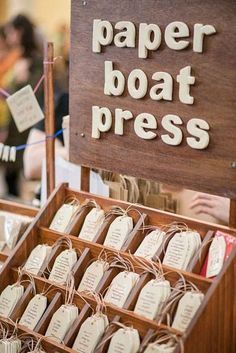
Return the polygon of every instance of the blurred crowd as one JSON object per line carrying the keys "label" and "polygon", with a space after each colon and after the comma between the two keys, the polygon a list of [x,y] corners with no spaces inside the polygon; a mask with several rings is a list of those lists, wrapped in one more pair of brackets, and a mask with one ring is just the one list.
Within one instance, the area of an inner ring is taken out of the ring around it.
{"label": "blurred crowd", "polygon": [[[40,29],[35,26],[29,17],[19,14],[0,27],[0,87],[11,94],[29,84],[34,88],[43,73],[43,50],[46,39]],[[68,114],[68,91],[69,33],[68,29],[65,25],[61,25],[57,31],[55,39],[55,55],[60,55],[60,60],[57,60],[55,66],[55,99],[57,128],[60,128],[62,116]],[[0,171],[2,179],[6,186],[6,194],[18,197],[20,193],[19,181],[22,174],[23,166],[23,158],[25,163],[25,172],[28,178],[40,178],[41,164],[44,153],[39,147],[36,151],[38,159],[36,165],[33,163],[32,154],[35,151],[29,151],[31,155],[30,161],[28,152],[23,156],[24,151],[18,152],[16,162],[12,163],[0,162]],[[0,142],[10,146],[17,146],[32,141],[36,141],[38,136],[42,137],[44,134],[44,123],[41,122],[31,130],[24,131],[23,133],[19,133],[8,109],[4,95],[0,95]],[[43,110],[43,90],[41,86],[36,95],[38,101]]]}

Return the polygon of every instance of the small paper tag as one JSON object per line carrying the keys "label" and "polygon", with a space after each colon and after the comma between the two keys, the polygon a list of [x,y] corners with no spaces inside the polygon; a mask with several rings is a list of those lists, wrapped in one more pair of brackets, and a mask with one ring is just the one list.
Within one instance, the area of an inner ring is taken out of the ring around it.
{"label": "small paper tag", "polygon": [[162,305],[167,299],[171,293],[170,284],[168,281],[151,280],[143,287],[139,295],[134,311],[136,314],[143,316],[152,320],[156,317]]}
{"label": "small paper tag", "polygon": [[76,306],[70,305],[62,305],[54,314],[51,320],[45,335],[47,337],[49,337],[59,343],[61,343],[64,339],[68,331],[78,316],[78,309]]}
{"label": "small paper tag", "polygon": [[132,231],[133,227],[133,220],[131,217],[127,216],[118,216],[111,224],[110,226],[104,242],[104,246],[110,247],[117,250],[120,250],[125,242],[130,232]]}
{"label": "small paper tag", "polygon": [[17,303],[22,296],[24,292],[24,287],[21,285],[8,285],[2,292],[0,296],[0,316],[7,318],[9,318],[15,307]]}
{"label": "small paper tag", "polygon": [[91,210],[88,214],[85,219],[81,230],[79,234],[79,238],[82,239],[89,241],[93,241],[95,237],[105,218],[105,211],[96,207]]}
{"label": "small paper tag", "polygon": [[77,260],[77,254],[75,250],[73,248],[72,250],[68,249],[63,251],[57,256],[57,257],[54,263],[53,267],[49,276],[49,280],[63,285],[65,284],[71,271]]}
{"label": "small paper tag", "polygon": [[23,325],[32,330],[35,328],[41,318],[47,307],[47,297],[43,296],[44,295],[36,294],[30,301],[21,318],[19,322],[20,325]]}
{"label": "small paper tag", "polygon": [[207,267],[206,273],[206,277],[210,278],[215,276],[218,275],[221,270],[223,266],[225,257],[226,249],[226,244],[224,236],[215,236],[211,244],[209,251]]}
{"label": "small paper tag", "polygon": [[153,231],[146,235],[144,239],[138,248],[135,252],[134,255],[146,258],[151,260],[156,253],[157,251],[160,247],[164,239],[165,233],[157,229],[158,230],[153,230]]}
{"label": "small paper tag", "polygon": [[108,351],[108,353],[137,353],[140,347],[140,341],[138,331],[134,329],[130,328],[125,329],[121,328],[113,335],[113,336],[110,343]]}
{"label": "small paper tag", "polygon": [[184,295],[180,300],[177,309],[174,320],[172,324],[173,328],[178,330],[184,332],[187,328],[195,314],[202,302],[204,298],[204,296],[202,293],[188,292],[184,294]]}
{"label": "small paper tag", "polygon": [[95,291],[105,272],[109,265],[107,262],[101,260],[97,260],[92,263],[86,270],[82,279],[79,285],[78,290],[79,292],[84,291]]}
{"label": "small paper tag", "polygon": [[118,274],[112,281],[106,294],[104,300],[108,303],[112,304],[121,308],[123,307],[132,289],[136,283],[139,278],[139,275],[133,272],[131,272],[123,271]]}
{"label": "small paper tag", "polygon": [[51,247],[46,244],[39,244],[33,249],[24,266],[23,269],[35,275],[38,275],[40,270],[42,266],[45,262],[49,256],[51,252]]}
{"label": "small paper tag", "polygon": [[15,93],[10,96],[6,99],[7,103],[12,115],[18,130],[20,133],[26,130],[34,125],[40,121],[44,119],[44,115],[41,109],[33,91],[31,86],[27,85]]}
{"label": "small paper tag", "polygon": [[73,350],[74,350],[79,353],[93,353],[97,345],[101,339],[105,331],[105,330],[109,323],[107,317],[104,315],[96,315],[96,314],[86,319],[84,323],[82,324],[80,329],[73,346]]}
{"label": "small paper tag", "polygon": [[79,206],[77,206],[70,204],[63,204],[59,209],[53,219],[49,227],[49,229],[60,232],[65,232],[66,229],[71,219],[78,207]]}

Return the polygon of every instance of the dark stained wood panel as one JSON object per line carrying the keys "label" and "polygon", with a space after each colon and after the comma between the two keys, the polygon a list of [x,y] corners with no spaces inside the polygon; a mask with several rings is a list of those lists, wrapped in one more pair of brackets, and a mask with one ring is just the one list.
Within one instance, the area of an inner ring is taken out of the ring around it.
{"label": "dark stained wood panel", "polygon": [[[236,159],[236,118],[235,114],[236,108],[236,20],[236,2],[232,0],[178,0],[87,0],[84,6],[82,1],[73,0],[72,5],[72,36],[70,78],[70,99],[71,133],[70,160],[88,167],[98,168],[181,186],[195,190],[208,192],[236,199],[236,171],[231,165]],[[118,48],[113,44],[103,48],[100,54],[92,53],[92,32],[94,19],[109,20],[113,25],[119,21],[125,20],[135,23],[137,41],[139,24],[143,22],[158,24],[162,31],[162,44],[156,52],[152,52],[147,59],[138,59],[138,48]],[[153,72],[162,71],[170,73],[174,79],[174,94],[172,102],[162,101],[152,101],[148,94],[143,99],[135,100],[128,94],[127,89],[122,97],[105,96],[103,92],[104,84],[104,60],[111,60],[117,69],[121,70],[126,78],[132,70],[138,68],[143,70],[149,78],[149,89],[154,83],[151,79]],[[117,108],[130,110],[135,117],[142,112],[154,114],[158,123],[157,138],[150,140],[143,140],[136,135],[133,130],[134,119],[125,122],[124,136],[114,135],[114,125],[109,133],[102,133],[99,140],[91,138],[92,112],[92,105],[109,108],[113,112]],[[193,150],[186,143],[187,136],[186,123],[193,118],[202,118],[210,124],[210,144],[206,150]],[[173,21],[181,21],[187,24],[190,30],[189,47],[180,51],[174,51],[167,47],[164,40],[164,31],[166,26]],[[161,127],[161,118],[167,114],[177,114],[183,121],[182,129],[184,136],[181,146],[168,146],[161,141],[160,135],[167,132]],[[195,100],[194,105],[186,105],[179,101],[176,77],[180,69],[188,65],[192,66],[192,73],[196,78],[196,84],[190,88]],[[216,28],[217,33],[205,38],[203,54],[194,53],[192,49],[193,28],[195,23],[210,24]]]}

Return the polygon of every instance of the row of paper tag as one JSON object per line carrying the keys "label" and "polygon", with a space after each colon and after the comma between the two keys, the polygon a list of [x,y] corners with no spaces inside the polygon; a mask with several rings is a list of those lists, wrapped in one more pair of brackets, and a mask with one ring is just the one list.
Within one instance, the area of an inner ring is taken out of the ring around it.
{"label": "row of paper tag", "polygon": [[[175,223],[163,227],[159,227],[151,225],[143,228],[150,229],[143,234],[143,239],[133,255],[144,257],[152,260],[159,250],[164,254],[162,264],[181,270],[188,270],[195,255],[200,258],[202,248],[205,246],[202,242],[200,234],[194,230],[188,229],[186,225],[182,226]],[[133,207],[127,210],[123,210],[118,207],[106,213],[101,207],[94,202],[95,204],[86,216],[81,229],[78,235],[79,238],[87,241],[95,241],[97,235],[102,226],[109,215],[116,215],[116,219],[111,222],[103,245],[116,250],[121,250],[129,239],[134,227],[134,219],[129,215],[131,211],[140,214],[140,212]],[[218,275],[230,253],[232,247],[236,245],[235,237],[220,232],[218,232],[212,241],[207,259],[201,274],[209,278]],[[50,229],[66,233],[70,233],[71,225],[79,215],[82,209],[93,203],[93,201],[89,201],[86,205],[81,205],[77,202],[69,204],[64,204],[59,208],[50,225]]]}

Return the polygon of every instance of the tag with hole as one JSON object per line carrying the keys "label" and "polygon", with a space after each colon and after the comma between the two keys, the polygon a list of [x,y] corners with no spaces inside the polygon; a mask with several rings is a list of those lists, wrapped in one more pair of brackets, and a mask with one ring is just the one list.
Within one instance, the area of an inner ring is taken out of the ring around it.
{"label": "tag with hole", "polygon": [[186,270],[192,258],[201,246],[201,240],[200,236],[197,232],[189,231],[184,232],[180,232],[175,234],[170,241],[167,247],[165,255],[163,261],[163,265],[171,266],[171,267],[182,270]]}
{"label": "tag with hole", "polygon": [[68,276],[70,273],[73,267],[77,261],[77,254],[75,250],[73,249],[68,249],[63,251],[57,256],[57,257],[54,263],[53,267],[49,276],[49,280],[60,284],[63,285],[67,282]]}
{"label": "tag with hole", "polygon": [[78,205],[68,204],[63,204],[56,213],[49,227],[49,229],[60,232],[65,232],[66,229],[74,214],[78,208]]}
{"label": "tag with hole", "polygon": [[184,295],[180,300],[178,304],[177,310],[173,321],[172,326],[173,328],[178,330],[184,332],[187,328],[195,314],[202,302],[204,298],[204,294],[203,293],[193,292],[188,292],[184,294]]}
{"label": "tag with hole", "polygon": [[42,266],[48,259],[51,253],[52,248],[46,244],[39,244],[33,249],[24,266],[23,265],[23,269],[32,274],[37,275],[38,275]]}
{"label": "tag with hole", "polygon": [[76,306],[72,305],[62,305],[54,314],[51,320],[47,330],[45,336],[50,338],[59,343],[61,343],[64,339],[67,333],[74,322],[78,316],[78,309]]}
{"label": "tag with hole", "polygon": [[226,245],[225,238],[222,236],[215,236],[210,246],[209,250],[207,267],[206,272],[206,277],[209,278],[218,275],[221,270],[223,266],[225,257],[226,249]]}
{"label": "tag with hole", "polygon": [[34,125],[40,121],[44,119],[44,115],[41,109],[34,93],[31,86],[27,85],[10,96],[6,100],[18,130],[20,133],[26,130]]}
{"label": "tag with hole", "polygon": [[99,314],[95,314],[85,320],[80,329],[73,346],[73,350],[74,350],[79,353],[93,353],[97,345],[100,341],[109,323],[106,315]]}
{"label": "tag with hole", "polygon": [[0,296],[0,316],[7,318],[9,318],[18,302],[23,295],[24,291],[24,287],[22,285],[18,285],[12,284],[14,285],[8,285],[2,292]]}
{"label": "tag with hole", "polygon": [[146,258],[151,260],[156,253],[160,247],[164,239],[164,237],[166,234],[166,233],[161,231],[158,229],[156,229],[146,235],[142,242],[139,246],[137,250],[135,251],[134,255]]}
{"label": "tag with hole", "polygon": [[140,347],[140,340],[138,332],[136,329],[130,328],[126,327],[128,328],[121,328],[116,331],[112,338],[108,349],[108,353],[137,353]]}
{"label": "tag with hole", "polygon": [[134,311],[137,314],[145,317],[152,320],[156,317],[159,311],[163,304],[168,298],[171,292],[170,284],[169,281],[162,281],[154,279],[148,282],[142,289],[139,295]]}
{"label": "tag with hole", "polygon": [[84,291],[95,291],[105,272],[109,267],[108,263],[102,260],[97,260],[92,263],[86,270],[80,283],[78,289],[79,292]]}
{"label": "tag with hole", "polygon": [[23,325],[32,330],[35,328],[41,318],[47,307],[47,297],[43,296],[44,295],[36,294],[30,301],[21,318],[19,322],[20,325]]}
{"label": "tag with hole", "polygon": [[85,219],[81,230],[78,236],[80,238],[89,241],[93,241],[99,229],[104,221],[105,217],[105,211],[97,207],[91,210],[88,214]]}
{"label": "tag with hole", "polygon": [[125,215],[123,216],[119,216],[112,222],[110,226],[104,242],[104,246],[110,247],[117,250],[121,250],[122,247],[127,239],[128,235],[132,231],[133,227],[133,219],[130,217]]}
{"label": "tag with hole", "polygon": [[112,281],[106,294],[104,298],[105,302],[112,304],[121,308],[123,307],[131,291],[137,282],[139,278],[139,275],[133,272],[131,272],[123,271],[118,274]]}

